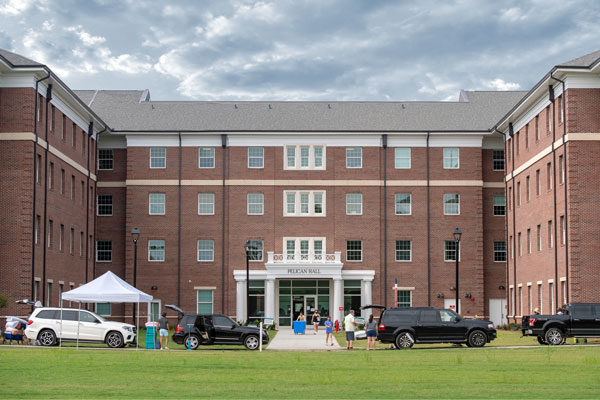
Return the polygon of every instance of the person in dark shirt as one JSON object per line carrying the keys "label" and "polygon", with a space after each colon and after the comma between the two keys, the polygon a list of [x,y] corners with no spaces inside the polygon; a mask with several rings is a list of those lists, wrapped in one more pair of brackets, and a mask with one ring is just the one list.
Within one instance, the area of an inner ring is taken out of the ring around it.
{"label": "person in dark shirt", "polygon": [[[159,320],[158,319],[161,350],[163,349],[163,348],[168,350],[168,343],[169,325],[168,320],[166,317],[166,312],[162,312],[162,316]],[[163,343],[163,338],[164,340],[164,346]]]}

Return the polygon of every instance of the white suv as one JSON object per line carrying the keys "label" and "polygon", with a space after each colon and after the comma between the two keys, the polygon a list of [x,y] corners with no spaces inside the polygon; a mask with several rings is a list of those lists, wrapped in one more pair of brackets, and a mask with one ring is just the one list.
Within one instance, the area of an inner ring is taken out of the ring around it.
{"label": "white suv", "polygon": [[41,345],[50,346],[58,344],[57,339],[63,341],[76,341],[79,333],[79,342],[105,343],[112,348],[119,348],[131,343],[135,343],[136,337],[136,326],[119,322],[109,321],[94,313],[86,310],[68,309],[62,308],[62,323],[61,321],[61,308],[40,307],[35,309],[29,318],[25,334],[29,340],[38,340]]}

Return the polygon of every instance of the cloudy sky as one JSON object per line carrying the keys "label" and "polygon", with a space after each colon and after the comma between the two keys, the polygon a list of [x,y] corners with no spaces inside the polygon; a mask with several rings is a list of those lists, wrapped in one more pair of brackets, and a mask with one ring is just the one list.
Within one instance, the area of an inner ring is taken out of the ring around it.
{"label": "cloudy sky", "polygon": [[261,1],[230,0],[212,1],[83,0],[0,0],[0,47],[46,64],[74,89],[150,89],[153,100],[456,100],[459,89],[498,90],[527,90],[554,65],[593,51],[600,49],[600,2],[557,0],[486,1],[480,0],[438,1],[333,0]]}

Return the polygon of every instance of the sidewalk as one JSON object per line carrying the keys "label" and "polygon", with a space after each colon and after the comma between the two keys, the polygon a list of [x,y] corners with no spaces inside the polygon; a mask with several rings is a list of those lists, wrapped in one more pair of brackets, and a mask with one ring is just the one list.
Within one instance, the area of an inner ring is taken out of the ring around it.
{"label": "sidewalk", "polygon": [[298,335],[294,334],[293,329],[288,327],[280,327],[276,336],[267,347],[268,350],[296,350],[304,351],[327,350],[340,350],[341,348],[333,336],[333,346],[325,346],[325,331],[324,327],[320,327],[318,334],[315,336],[312,327],[307,327],[306,333],[303,335]]}

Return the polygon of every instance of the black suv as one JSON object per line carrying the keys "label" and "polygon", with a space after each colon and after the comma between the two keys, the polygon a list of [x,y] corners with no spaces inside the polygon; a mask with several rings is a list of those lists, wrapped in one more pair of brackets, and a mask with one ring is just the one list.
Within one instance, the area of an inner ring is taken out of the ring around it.
{"label": "black suv", "polygon": [[398,348],[410,348],[416,343],[464,343],[470,347],[481,347],[497,337],[492,321],[474,319],[470,320],[465,319],[450,309],[438,309],[430,307],[411,307],[409,308],[392,308],[384,310],[381,314],[377,339],[384,343],[392,343]]}
{"label": "black suv", "polygon": [[[228,344],[243,345],[250,350],[255,350],[259,348],[260,329],[256,327],[240,326],[230,318],[221,314],[210,314],[206,315],[198,314],[186,314],[178,307],[171,305],[167,305],[164,307],[177,311],[179,318],[175,332],[172,337],[173,341],[179,344],[184,344],[193,350],[197,349],[199,345]],[[268,344],[269,340],[268,332],[264,328],[262,340],[263,345]]]}

